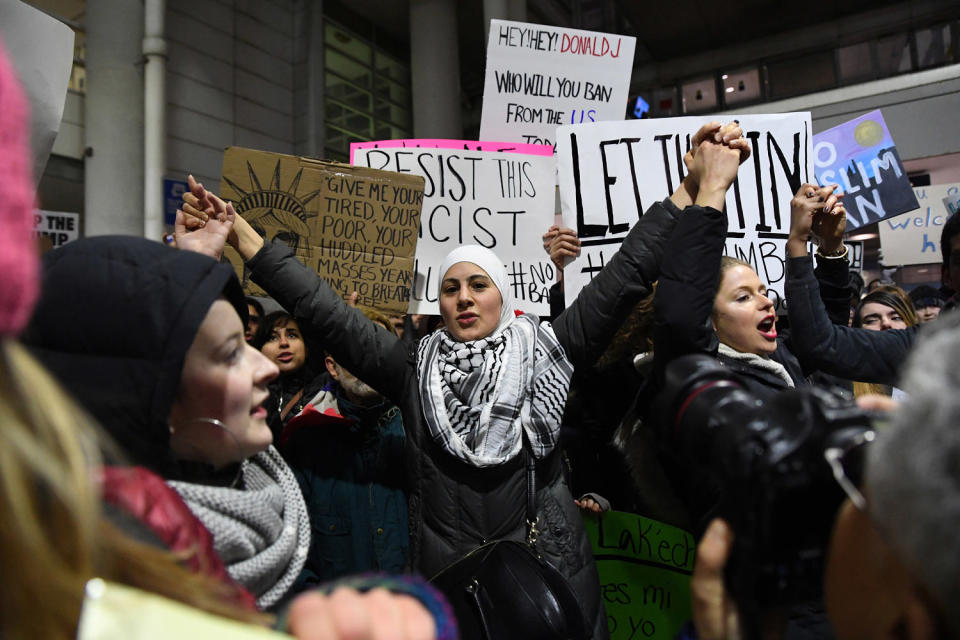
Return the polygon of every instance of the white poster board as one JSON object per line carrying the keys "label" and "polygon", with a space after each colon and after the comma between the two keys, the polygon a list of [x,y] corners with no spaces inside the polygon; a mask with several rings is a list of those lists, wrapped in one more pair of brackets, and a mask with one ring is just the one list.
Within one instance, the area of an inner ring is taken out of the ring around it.
{"label": "white poster board", "polygon": [[942,263],[940,240],[943,226],[949,214],[944,200],[952,196],[960,194],[960,183],[951,183],[913,188],[921,208],[878,222],[883,265],[890,267],[904,265]]}
{"label": "white poster board", "polygon": [[501,20],[490,21],[480,134],[480,139],[554,145],[556,141],[557,126],[595,121],[621,120],[625,117],[636,38],[628,36]]}
{"label": "white poster board", "polygon": [[37,237],[46,237],[50,239],[52,248],[57,248],[79,238],[79,213],[34,210],[34,232]]}
{"label": "white poster board", "polygon": [[447,254],[456,247],[467,244],[478,244],[491,249],[503,260],[516,309],[546,317],[549,313],[549,289],[556,279],[555,269],[542,245],[542,235],[554,221],[555,191],[554,187],[555,161],[553,157],[433,148],[379,148],[355,150],[354,165],[424,176],[425,186],[416,253],[414,282],[408,312],[412,314],[438,314],[439,267]]}
{"label": "white poster board", "polygon": [[[735,116],[711,116],[606,122],[558,128],[558,175],[564,225],[577,230],[582,243],[581,255],[564,268],[564,287],[567,306],[616,251],[631,227],[654,201],[665,199],[678,187],[686,172],[682,160],[693,134],[710,120],[729,121]],[[802,183],[814,181],[809,112],[768,115],[735,115],[752,147],[751,158],[741,166],[737,179],[727,194],[728,229],[725,253],[749,262],[768,287],[779,310],[782,301],[785,276],[786,243],[790,224],[790,201]]]}
{"label": "white poster board", "polygon": [[35,183],[39,183],[60,126],[73,62],[74,32],[68,26],[43,12],[17,0],[2,0],[0,4],[0,38],[22,83],[29,100],[31,127],[32,167]]}

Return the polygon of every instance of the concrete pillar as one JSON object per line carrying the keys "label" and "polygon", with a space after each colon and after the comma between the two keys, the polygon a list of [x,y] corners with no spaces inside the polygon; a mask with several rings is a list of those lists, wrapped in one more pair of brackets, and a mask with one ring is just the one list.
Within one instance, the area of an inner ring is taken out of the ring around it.
{"label": "concrete pillar", "polygon": [[307,36],[307,155],[317,158],[325,157],[325,123],[324,93],[325,85],[323,0],[313,0],[306,11],[310,27]]}
{"label": "concrete pillar", "polygon": [[463,130],[461,117],[458,42],[456,8],[456,0],[410,0],[411,65],[413,102],[414,136],[420,138],[463,138]]}
{"label": "concrete pillar", "polygon": [[125,0],[87,0],[85,18],[87,32],[86,51],[85,144],[87,151],[85,162],[85,235],[121,234],[142,236],[144,232],[143,202],[144,168],[144,100],[143,67],[144,3]]}

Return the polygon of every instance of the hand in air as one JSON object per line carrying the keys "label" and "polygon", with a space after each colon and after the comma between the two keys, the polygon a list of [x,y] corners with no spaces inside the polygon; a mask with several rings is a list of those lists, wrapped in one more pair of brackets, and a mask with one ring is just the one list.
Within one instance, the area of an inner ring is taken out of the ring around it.
{"label": "hand in air", "polygon": [[231,203],[227,203],[215,195],[207,191],[191,174],[188,178],[189,190],[183,194],[181,209],[177,211],[174,233],[175,242],[178,248],[196,251],[220,260],[225,242],[235,246],[235,233],[233,229],[237,217]]}
{"label": "hand in air", "polygon": [[289,629],[294,636],[303,640],[430,640],[436,637],[436,625],[431,615],[419,601],[411,596],[391,593],[383,589],[374,589],[365,593],[342,587],[329,595],[310,593],[299,596],[291,606],[289,614]]}
{"label": "hand in air", "polygon": [[799,189],[791,201],[791,223],[790,236],[791,242],[806,242],[812,235],[823,252],[833,252],[841,246],[846,222],[846,212],[841,199],[843,194],[836,191],[838,185],[830,185],[823,187],[806,182]]}
{"label": "hand in air", "polygon": [[558,270],[562,271],[564,264],[566,258],[575,258],[580,255],[581,247],[581,242],[575,230],[567,228],[563,228],[551,227],[557,229],[549,244],[548,250],[551,260]]}

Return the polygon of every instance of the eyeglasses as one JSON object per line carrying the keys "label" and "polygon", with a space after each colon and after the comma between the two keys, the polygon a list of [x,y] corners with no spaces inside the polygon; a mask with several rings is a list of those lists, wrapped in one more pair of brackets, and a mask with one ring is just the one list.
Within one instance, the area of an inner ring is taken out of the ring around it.
{"label": "eyeglasses", "polygon": [[857,434],[850,438],[840,446],[829,447],[824,450],[824,458],[831,468],[834,477],[841,488],[854,505],[861,511],[866,511],[866,499],[858,488],[857,483],[862,477],[866,449],[864,445],[874,441],[876,432],[870,429]]}

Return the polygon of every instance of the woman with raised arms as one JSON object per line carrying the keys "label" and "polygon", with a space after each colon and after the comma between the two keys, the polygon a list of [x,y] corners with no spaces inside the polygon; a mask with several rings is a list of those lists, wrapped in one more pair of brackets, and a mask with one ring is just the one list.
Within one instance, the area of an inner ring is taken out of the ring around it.
{"label": "woman with raised arms", "polygon": [[[578,595],[593,639],[608,637],[591,549],[576,506],[561,473],[557,439],[572,367],[594,363],[635,303],[649,294],[658,275],[665,242],[682,210],[697,198],[697,174],[693,171],[669,199],[653,204],[624,240],[624,244],[569,308],[550,325],[529,314],[515,315],[504,264],[491,250],[478,246],[462,246],[451,252],[440,266],[439,304],[444,326],[421,340],[413,354],[394,335],[378,330],[359,310],[351,308],[320,278],[282,245],[267,243],[227,205],[192,180],[178,224],[178,244],[218,256],[227,237],[242,256],[255,281],[292,314],[301,328],[324,346],[334,358],[401,408],[406,432],[412,567],[429,578],[488,540],[526,538],[525,440],[537,463],[538,551],[567,578]],[[694,138],[694,145],[708,138],[730,142],[740,137],[739,126],[712,124],[703,127]]]}

